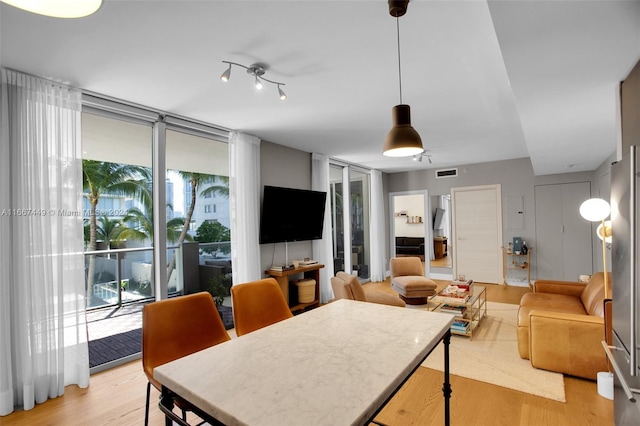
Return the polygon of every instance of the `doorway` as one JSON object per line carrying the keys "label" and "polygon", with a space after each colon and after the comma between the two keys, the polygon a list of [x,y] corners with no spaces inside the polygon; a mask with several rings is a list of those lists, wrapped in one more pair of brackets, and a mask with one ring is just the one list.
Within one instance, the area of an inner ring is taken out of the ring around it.
{"label": "doorway", "polygon": [[419,256],[424,263],[425,276],[430,276],[430,264],[429,260],[433,250],[431,227],[431,219],[428,190],[418,191],[394,192],[389,194],[390,230],[390,257],[403,256]]}

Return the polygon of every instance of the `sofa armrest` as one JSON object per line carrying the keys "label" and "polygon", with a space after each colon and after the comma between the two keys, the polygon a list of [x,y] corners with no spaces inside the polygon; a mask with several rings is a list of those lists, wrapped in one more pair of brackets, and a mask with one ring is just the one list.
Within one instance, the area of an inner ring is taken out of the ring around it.
{"label": "sofa armrest", "polygon": [[595,380],[599,371],[607,371],[606,356],[600,342],[605,339],[604,318],[596,316],[564,313],[536,310],[532,310],[529,315],[529,346],[530,359],[532,366],[543,369]]}
{"label": "sofa armrest", "polygon": [[533,292],[539,292],[561,294],[570,295],[575,297],[579,297],[586,286],[586,283],[582,283],[569,281],[547,280],[535,280],[533,287]]}

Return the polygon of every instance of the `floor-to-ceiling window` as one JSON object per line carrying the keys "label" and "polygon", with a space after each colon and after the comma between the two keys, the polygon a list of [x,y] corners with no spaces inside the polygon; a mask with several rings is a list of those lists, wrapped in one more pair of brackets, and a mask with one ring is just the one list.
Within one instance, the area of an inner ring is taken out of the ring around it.
{"label": "floor-to-ceiling window", "polygon": [[369,220],[370,194],[370,189],[369,174],[352,168],[349,171],[350,197],[350,213],[349,211],[352,241],[351,253],[352,261],[352,271],[356,271],[360,279],[368,279],[370,276],[369,268],[370,262],[370,236],[369,232],[370,226]]}
{"label": "floor-to-ceiling window", "polygon": [[334,268],[335,272],[346,271],[344,249],[344,232],[343,199],[343,169],[341,166],[330,164],[330,194],[331,200],[332,234],[333,246]]}
{"label": "floor-to-ceiling window", "polygon": [[[170,289],[174,287],[183,294],[203,290],[208,291],[221,302],[230,308],[229,290],[232,283],[232,274],[230,236],[229,179],[228,143],[217,133],[208,132],[200,126],[200,131],[173,125],[166,132],[167,243],[169,247],[168,281]],[[179,251],[186,241],[188,245],[195,245],[198,249]],[[191,273],[195,269],[199,269],[198,274]]]}
{"label": "floor-to-ceiling window", "polygon": [[[227,132],[206,124],[161,114],[152,110],[86,95],[82,122],[83,152],[86,279],[87,286],[90,363],[93,373],[140,355],[141,303],[159,298],[208,290],[220,304],[230,304],[228,296],[231,281],[230,240],[230,222],[228,192],[229,171]],[[220,308],[225,323],[233,324],[230,306],[226,316]]]}
{"label": "floor-to-ceiling window", "polygon": [[343,270],[357,276],[362,280],[368,280],[370,276],[370,236],[369,232],[370,196],[370,182],[368,172],[352,166],[334,163],[330,165],[330,191],[332,214],[332,221],[334,264],[334,271]]}

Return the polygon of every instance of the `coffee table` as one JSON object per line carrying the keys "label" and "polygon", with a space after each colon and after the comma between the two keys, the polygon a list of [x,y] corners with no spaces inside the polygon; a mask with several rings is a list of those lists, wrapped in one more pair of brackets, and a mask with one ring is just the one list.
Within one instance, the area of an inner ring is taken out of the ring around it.
{"label": "coffee table", "polygon": [[465,298],[459,299],[448,297],[444,290],[438,293],[432,300],[437,305],[431,310],[438,312],[449,313],[455,316],[455,319],[451,329],[452,334],[466,336],[472,339],[474,330],[480,325],[481,321],[487,314],[486,288],[476,284],[472,286],[471,294]]}

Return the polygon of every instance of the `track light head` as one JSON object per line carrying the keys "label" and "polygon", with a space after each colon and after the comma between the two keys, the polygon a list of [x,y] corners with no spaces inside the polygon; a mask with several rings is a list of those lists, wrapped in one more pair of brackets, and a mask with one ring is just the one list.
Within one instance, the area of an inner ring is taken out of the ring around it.
{"label": "track light head", "polygon": [[229,64],[229,67],[223,73],[220,78],[222,81],[227,82],[228,82],[230,78],[231,68],[231,64]]}
{"label": "track light head", "polygon": [[415,162],[419,162],[419,163],[423,162],[423,158],[427,158],[429,164],[432,164],[431,154],[428,152],[426,151],[420,154],[416,154],[412,156],[412,160]]}
{"label": "track light head", "polygon": [[257,75],[255,78],[255,86],[257,90],[261,90],[263,88],[263,84],[262,83],[258,77]]}
{"label": "track light head", "polygon": [[287,99],[287,96],[283,90],[281,89],[280,85],[278,85],[278,89],[280,100],[283,101]]}

